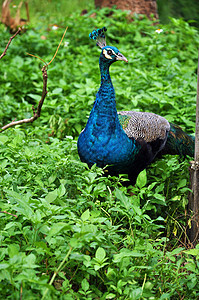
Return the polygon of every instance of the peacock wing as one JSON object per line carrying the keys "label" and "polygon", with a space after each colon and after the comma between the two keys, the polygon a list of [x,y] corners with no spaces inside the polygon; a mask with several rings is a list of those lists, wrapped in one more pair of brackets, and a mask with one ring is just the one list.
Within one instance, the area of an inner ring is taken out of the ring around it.
{"label": "peacock wing", "polygon": [[118,114],[119,120],[122,127],[125,132],[129,138],[133,138],[136,140],[143,140],[148,143],[154,142],[157,140],[162,140],[166,142],[167,136],[170,129],[170,125],[168,121],[164,118],[160,116],[153,113],[144,112],[128,111],[119,111]]}

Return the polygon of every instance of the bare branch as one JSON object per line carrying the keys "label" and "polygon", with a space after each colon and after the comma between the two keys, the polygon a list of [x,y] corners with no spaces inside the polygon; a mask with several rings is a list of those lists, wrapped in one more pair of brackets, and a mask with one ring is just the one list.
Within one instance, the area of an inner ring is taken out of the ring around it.
{"label": "bare branch", "polygon": [[41,98],[37,107],[36,113],[33,105],[33,108],[32,106],[33,112],[33,116],[31,118],[19,120],[20,121],[14,121],[6,125],[1,128],[0,132],[2,132],[7,129],[11,127],[25,123],[31,123],[35,121],[36,119],[40,117],[41,109],[44,101],[47,94],[47,67],[46,65],[42,68],[43,78],[43,89]]}
{"label": "bare branch", "polygon": [[[38,104],[36,111],[33,105],[32,109],[33,111],[33,115],[31,118],[19,120],[20,121],[13,121],[8,124],[4,126],[0,129],[0,133],[9,128],[14,126],[23,124],[24,123],[31,123],[35,121],[36,119],[40,117],[41,111],[42,106],[44,101],[47,94],[47,70],[48,66],[54,59],[57,53],[65,35],[68,28],[68,26],[65,30],[65,31],[60,42],[54,55],[50,62],[47,64],[40,58],[34,55],[28,53],[28,55],[38,58],[44,62],[45,64],[42,69],[43,77],[43,89],[41,99]],[[0,58],[1,58],[5,55],[10,43],[11,43],[12,39],[19,33],[21,29],[20,29],[11,37],[3,53]]]}
{"label": "bare branch", "polygon": [[0,213],[4,213],[15,217],[17,218],[18,216],[10,213],[6,211],[0,211]]}
{"label": "bare branch", "polygon": [[20,33],[22,29],[20,27],[15,34],[10,38],[8,43],[7,44],[3,53],[1,54],[0,59],[4,57],[6,54],[6,52],[10,44],[17,34],[19,34],[19,31]]}

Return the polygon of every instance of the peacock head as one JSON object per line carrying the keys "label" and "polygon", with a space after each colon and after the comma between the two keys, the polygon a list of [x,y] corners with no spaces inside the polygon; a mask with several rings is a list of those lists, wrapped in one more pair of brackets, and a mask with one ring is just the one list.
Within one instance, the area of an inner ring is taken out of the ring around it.
{"label": "peacock head", "polygon": [[95,30],[92,31],[89,35],[89,37],[97,42],[96,45],[100,47],[102,50],[101,54],[100,55],[100,60],[110,65],[111,64],[116,61],[121,60],[128,62],[128,61],[125,56],[121,54],[119,50],[115,47],[111,46],[107,46],[106,43],[105,32],[107,31],[106,27],[103,27],[103,28]]}
{"label": "peacock head", "polygon": [[119,50],[115,47],[111,46],[106,46],[102,48],[102,53],[101,51],[100,58],[104,61],[105,61],[109,64],[111,64],[116,61],[121,60],[126,61],[124,62],[128,62],[128,61],[125,56],[121,54]]}

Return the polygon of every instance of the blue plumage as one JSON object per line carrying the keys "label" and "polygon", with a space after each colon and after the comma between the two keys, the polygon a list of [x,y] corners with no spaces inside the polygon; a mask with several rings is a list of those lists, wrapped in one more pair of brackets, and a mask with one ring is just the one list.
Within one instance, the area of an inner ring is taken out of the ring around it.
{"label": "blue plumage", "polygon": [[[138,175],[146,166],[152,162],[158,153],[162,153],[177,152],[174,154],[189,154],[193,152],[194,144],[193,139],[180,129],[176,130],[175,124],[172,128],[167,120],[157,115],[150,113],[128,112],[121,112],[117,113],[114,88],[110,76],[109,69],[110,65],[118,60],[128,61],[116,47],[106,46],[104,29],[99,29],[94,31],[90,34],[90,38],[96,40],[98,45],[102,50],[100,55],[99,62],[101,77],[101,84],[87,123],[85,128],[81,133],[78,140],[78,152],[81,160],[87,163],[90,167],[94,164],[103,167],[109,164],[109,170],[111,174],[127,173],[132,183],[134,183]],[[182,151],[178,151],[178,145],[173,146],[176,132],[179,136],[179,141],[181,137],[185,137],[192,152],[187,153],[186,147],[180,147]]]}
{"label": "blue plumage", "polygon": [[[121,169],[126,165],[128,166],[132,153],[134,156],[135,145],[135,141],[129,139],[121,127],[117,113],[115,101],[115,94],[109,72],[109,67],[115,58],[107,60],[101,52],[100,59],[101,85],[96,97],[95,102],[85,129],[80,135],[78,142],[78,146],[80,158],[91,166],[95,163],[100,167],[104,167],[107,163],[113,165],[117,165],[117,169]],[[108,51],[112,50],[116,53],[120,53],[117,48],[107,46],[102,49]]]}

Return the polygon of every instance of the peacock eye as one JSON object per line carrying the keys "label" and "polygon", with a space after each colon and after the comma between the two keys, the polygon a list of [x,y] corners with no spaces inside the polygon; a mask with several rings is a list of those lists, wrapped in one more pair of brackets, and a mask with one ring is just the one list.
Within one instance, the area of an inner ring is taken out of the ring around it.
{"label": "peacock eye", "polygon": [[112,55],[112,50],[108,50],[107,53],[108,55]]}

